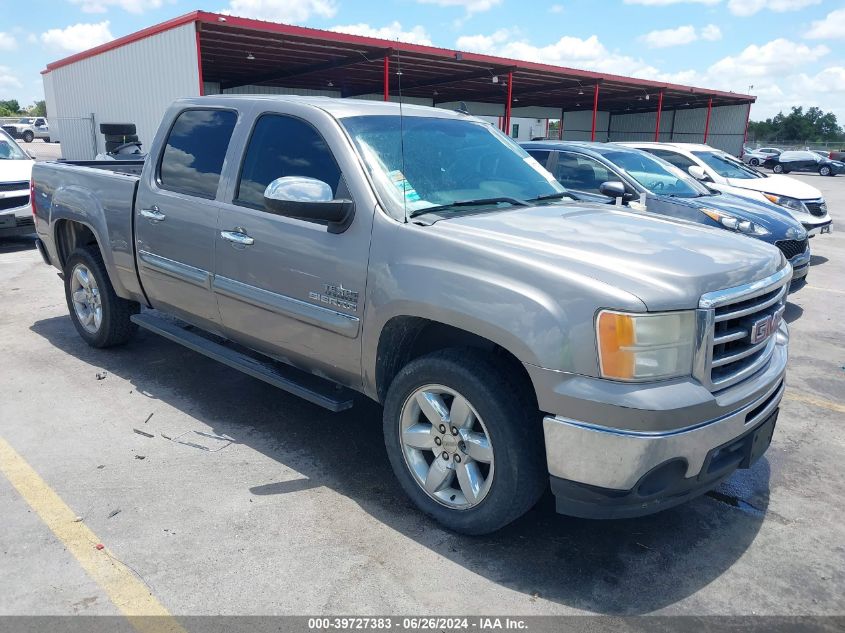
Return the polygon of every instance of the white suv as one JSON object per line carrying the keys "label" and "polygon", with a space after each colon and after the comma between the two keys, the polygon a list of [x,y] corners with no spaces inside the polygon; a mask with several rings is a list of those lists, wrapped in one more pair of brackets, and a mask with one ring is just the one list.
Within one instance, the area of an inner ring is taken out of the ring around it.
{"label": "white suv", "polygon": [[717,190],[761,202],[769,202],[784,208],[804,226],[810,236],[830,232],[832,223],[825,200],[819,190],[801,181],[782,175],[769,175],[761,173],[725,152],[703,144],[681,143],[627,142],[621,144],[647,151],[682,169]]}
{"label": "white suv", "polygon": [[31,173],[34,160],[4,131],[0,130],[0,238],[16,235],[21,235],[35,232],[30,202],[30,187]]}

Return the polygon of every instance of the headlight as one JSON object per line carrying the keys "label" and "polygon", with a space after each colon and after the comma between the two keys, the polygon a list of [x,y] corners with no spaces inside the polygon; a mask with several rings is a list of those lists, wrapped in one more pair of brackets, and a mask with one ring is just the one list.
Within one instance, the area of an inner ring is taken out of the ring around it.
{"label": "headlight", "polygon": [[770,232],[763,227],[748,220],[740,219],[727,213],[710,208],[702,208],[701,211],[709,217],[726,228],[743,233],[751,235],[766,235]]}
{"label": "headlight", "polygon": [[649,314],[634,314],[603,310],[598,315],[596,327],[601,377],[627,381],[663,379],[691,375],[694,344],[695,318],[692,311]]}
{"label": "headlight", "polygon": [[768,193],[763,193],[764,197],[775,204],[779,205],[794,211],[805,213],[809,212],[806,206],[801,200],[786,196],[780,196]]}

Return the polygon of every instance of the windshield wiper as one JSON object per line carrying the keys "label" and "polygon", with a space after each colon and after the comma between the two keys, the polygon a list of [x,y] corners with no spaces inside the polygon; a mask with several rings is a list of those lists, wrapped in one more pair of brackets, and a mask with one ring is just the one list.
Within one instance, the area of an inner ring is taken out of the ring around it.
{"label": "windshield wiper", "polygon": [[447,210],[456,207],[460,207],[479,206],[492,204],[507,203],[516,206],[530,206],[529,203],[520,199],[511,197],[493,197],[489,198],[485,198],[457,201],[447,204],[413,210],[407,215],[410,219],[421,215],[443,210]]}
{"label": "windshield wiper", "polygon": [[547,200],[560,199],[566,197],[572,197],[568,191],[562,192],[556,192],[554,193],[541,195],[534,198],[530,198],[529,201],[540,201]]}

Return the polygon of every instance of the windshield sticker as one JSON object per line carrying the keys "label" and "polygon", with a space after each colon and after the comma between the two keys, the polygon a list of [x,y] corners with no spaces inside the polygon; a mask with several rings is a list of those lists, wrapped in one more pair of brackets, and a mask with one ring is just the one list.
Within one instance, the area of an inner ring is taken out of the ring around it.
{"label": "windshield sticker", "polygon": [[402,172],[398,170],[393,170],[387,174],[391,181],[398,190],[403,193],[406,201],[412,203],[421,201],[421,197],[407,180]]}

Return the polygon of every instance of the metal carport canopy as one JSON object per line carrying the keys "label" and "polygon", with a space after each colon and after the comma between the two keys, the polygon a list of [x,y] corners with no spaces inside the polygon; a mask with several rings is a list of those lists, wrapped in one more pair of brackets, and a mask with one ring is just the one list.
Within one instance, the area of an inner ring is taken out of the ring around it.
{"label": "metal carport canopy", "polygon": [[196,12],[202,79],[220,83],[221,90],[246,85],[261,85],[318,90],[338,89],[343,97],[352,97],[367,94],[396,94],[398,90],[397,66],[401,66],[402,95],[434,99],[435,103],[466,101],[505,103],[510,87],[513,101],[521,106],[545,106],[569,111],[593,109],[595,85],[599,85],[598,108],[611,113],[656,112],[662,91],[662,109],[681,109],[753,103],[755,96],[640,79],[466,52],[202,12]]}

